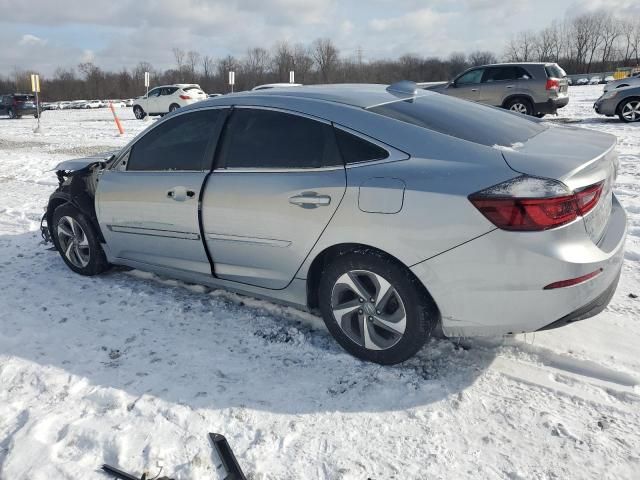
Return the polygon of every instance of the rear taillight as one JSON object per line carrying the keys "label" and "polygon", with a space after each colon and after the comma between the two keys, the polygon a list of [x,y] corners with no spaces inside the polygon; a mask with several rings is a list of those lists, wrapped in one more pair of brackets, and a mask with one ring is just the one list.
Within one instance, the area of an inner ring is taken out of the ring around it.
{"label": "rear taillight", "polygon": [[181,95],[178,97],[184,100],[188,100],[192,98],[188,95]]}
{"label": "rear taillight", "polygon": [[482,214],[498,228],[511,231],[540,231],[552,229],[566,224],[587,213],[597,204],[602,191],[604,181],[589,186],[572,193],[563,183],[556,180],[525,176],[521,176],[503,183],[470,195],[469,199]]}
{"label": "rear taillight", "polygon": [[560,86],[560,82],[559,79],[552,78],[548,78],[546,82],[546,90],[559,90]]}

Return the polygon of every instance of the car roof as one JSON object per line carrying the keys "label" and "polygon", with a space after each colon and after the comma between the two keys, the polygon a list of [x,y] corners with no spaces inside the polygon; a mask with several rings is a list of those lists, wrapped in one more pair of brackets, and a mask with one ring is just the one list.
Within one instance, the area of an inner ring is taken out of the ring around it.
{"label": "car roof", "polygon": [[225,104],[235,104],[234,100],[265,97],[274,98],[306,99],[343,104],[367,109],[374,106],[423,96],[436,95],[436,93],[421,89],[418,89],[414,95],[388,92],[388,85],[376,84],[330,84],[328,85],[310,85],[293,88],[289,87],[277,87],[269,89],[240,92],[202,101],[198,104],[209,102],[216,105]]}

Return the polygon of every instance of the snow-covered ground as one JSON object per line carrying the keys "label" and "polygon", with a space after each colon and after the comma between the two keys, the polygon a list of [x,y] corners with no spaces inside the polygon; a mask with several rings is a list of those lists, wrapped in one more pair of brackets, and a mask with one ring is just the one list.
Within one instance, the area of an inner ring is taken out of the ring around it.
{"label": "snow-covered ground", "polygon": [[343,353],[314,316],[270,304],[138,272],[115,271],[89,279],[70,272],[56,253],[41,245],[37,229],[42,209],[56,183],[51,168],[59,161],[120,146],[149,124],[134,119],[129,108],[119,110],[127,134],[119,138],[109,110],[45,112],[42,134],[33,135],[34,118],[10,121],[0,117],[0,478],[24,480],[105,478],[96,469],[104,461],[134,472],[158,472],[158,461],[165,464],[163,473],[182,479],[219,479],[207,431],[226,435],[250,479],[631,479],[640,477],[640,298],[640,230],[640,124],[628,125],[596,115],[591,107],[602,86],[572,87],[570,105],[549,121],[581,121],[574,124],[618,135],[621,166],[616,192],[629,214],[629,234],[622,280],[610,307],[597,317],[562,329],[501,340],[433,341],[415,358],[401,366],[387,367],[363,363]]}

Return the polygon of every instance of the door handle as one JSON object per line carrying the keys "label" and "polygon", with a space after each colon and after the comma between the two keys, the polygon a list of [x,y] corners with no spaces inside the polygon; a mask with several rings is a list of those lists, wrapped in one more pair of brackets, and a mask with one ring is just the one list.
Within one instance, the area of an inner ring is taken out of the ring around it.
{"label": "door handle", "polygon": [[505,87],[508,89],[511,89],[515,87],[513,85],[509,85]]}
{"label": "door handle", "polygon": [[479,90],[476,88],[472,88],[471,90],[472,92],[476,92]]}
{"label": "door handle", "polygon": [[289,203],[306,208],[315,208],[319,206],[325,206],[330,205],[331,197],[326,195],[319,195],[314,192],[307,192],[302,194],[290,197],[289,199]]}
{"label": "door handle", "polygon": [[188,198],[192,198],[195,197],[195,191],[187,189],[186,187],[180,186],[177,186],[166,192],[168,197],[176,201],[184,201]]}

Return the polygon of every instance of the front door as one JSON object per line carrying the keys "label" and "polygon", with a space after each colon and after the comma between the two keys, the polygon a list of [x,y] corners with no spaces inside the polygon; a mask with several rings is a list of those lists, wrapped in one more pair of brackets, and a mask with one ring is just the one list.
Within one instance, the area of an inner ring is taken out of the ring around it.
{"label": "front door", "polygon": [[236,107],[229,119],[222,142],[218,165],[208,180],[202,207],[203,227],[206,241],[213,260],[216,277],[273,289],[282,289],[289,284],[329,222],[341,201],[346,188],[345,168],[337,147],[333,127],[328,123],[300,115],[269,109]]}
{"label": "front door", "polygon": [[472,101],[479,101],[481,94],[481,82],[484,71],[484,68],[477,68],[464,73],[456,79],[447,88],[446,94],[459,98]]}
{"label": "front door", "polygon": [[111,254],[117,258],[180,270],[211,274],[211,269],[200,233],[198,211],[201,188],[210,169],[218,136],[226,115],[227,109],[208,109],[186,112],[160,123],[138,140],[114,168],[105,171],[99,179],[96,201],[98,220]]}

